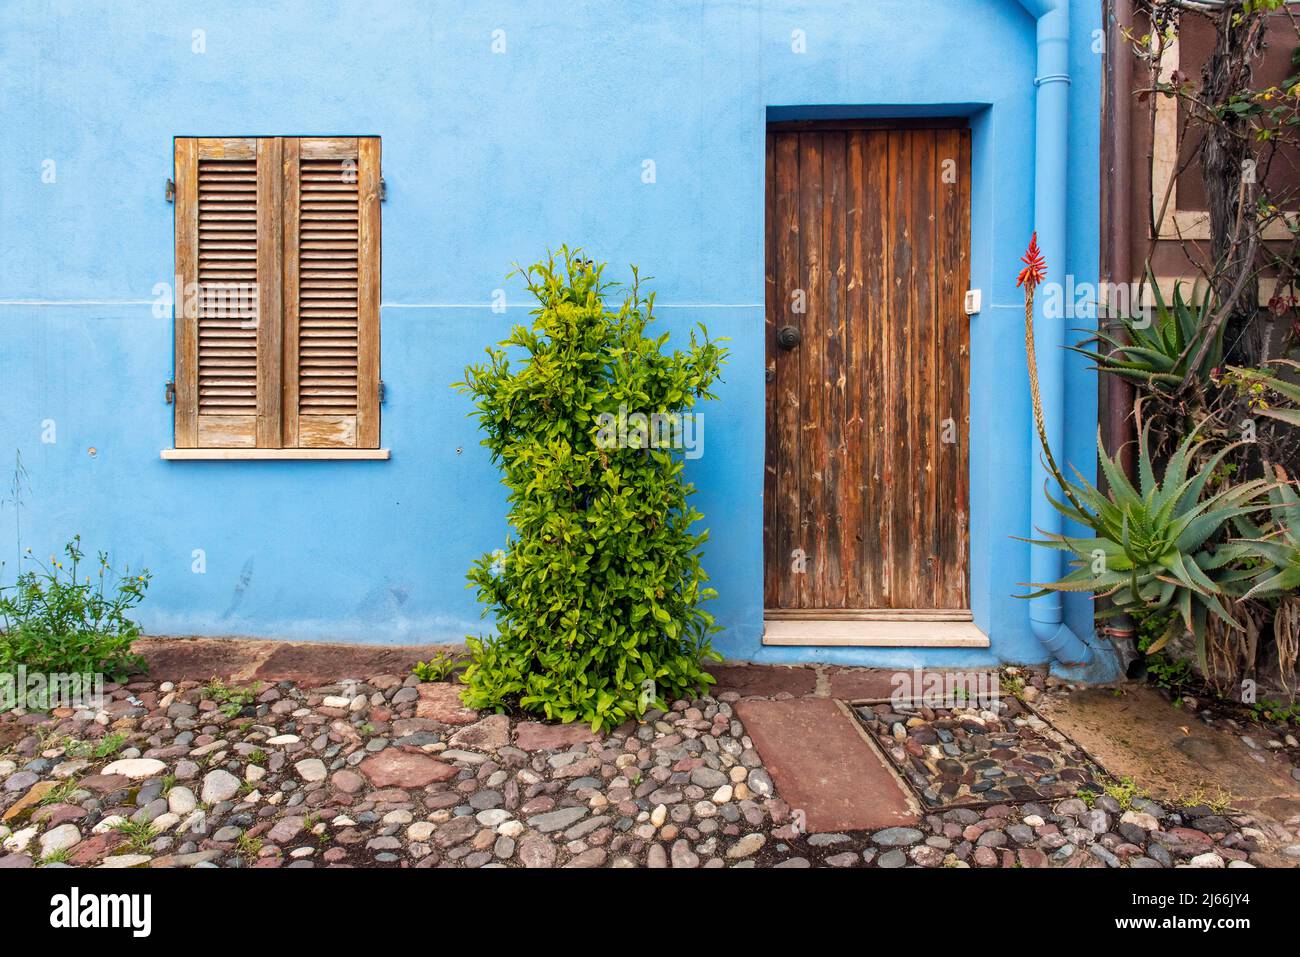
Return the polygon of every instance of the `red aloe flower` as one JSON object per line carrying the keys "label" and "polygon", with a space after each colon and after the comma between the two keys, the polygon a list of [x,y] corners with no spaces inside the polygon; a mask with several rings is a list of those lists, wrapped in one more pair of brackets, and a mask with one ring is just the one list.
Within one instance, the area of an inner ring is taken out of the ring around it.
{"label": "red aloe flower", "polygon": [[1018,287],[1027,285],[1031,289],[1041,283],[1045,277],[1046,269],[1046,263],[1038,246],[1035,231],[1032,235],[1026,254],[1021,259],[1027,266],[1020,272],[1016,283]]}

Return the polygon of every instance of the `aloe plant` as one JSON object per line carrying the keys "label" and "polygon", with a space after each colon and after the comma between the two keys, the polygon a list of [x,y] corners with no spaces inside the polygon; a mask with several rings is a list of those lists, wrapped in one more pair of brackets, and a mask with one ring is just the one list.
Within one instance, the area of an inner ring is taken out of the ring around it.
{"label": "aloe plant", "polygon": [[1234,524],[1241,536],[1220,547],[1215,554],[1216,565],[1232,568],[1221,580],[1222,585],[1234,585],[1242,600],[1282,598],[1300,587],[1300,497],[1293,486],[1287,482],[1285,473],[1278,468],[1279,482],[1268,489],[1272,524],[1262,528],[1243,516],[1235,519]]}
{"label": "aloe plant", "polygon": [[[1172,304],[1167,304],[1154,280],[1149,280],[1155,304],[1152,318],[1120,317],[1127,340],[1098,330],[1084,343],[1095,340],[1112,346],[1110,353],[1073,346],[1068,348],[1092,360],[1098,371],[1110,373],[1155,391],[1168,391],[1180,387],[1189,376],[1189,368],[1209,330],[1209,320],[1212,297],[1208,290],[1199,305],[1184,300],[1179,283],[1174,287]],[[1224,325],[1222,322],[1193,377],[1205,383],[1222,361]]]}
{"label": "aloe plant", "polygon": [[1068,502],[1047,496],[1065,517],[1093,532],[1092,537],[1076,538],[1057,533],[1033,543],[1071,553],[1074,570],[1055,583],[1032,583],[1034,597],[1053,591],[1088,592],[1111,599],[1111,606],[1101,617],[1125,613],[1139,617],[1173,611],[1168,628],[1147,651],[1154,654],[1185,629],[1195,637],[1198,655],[1204,668],[1207,615],[1214,615],[1236,630],[1240,628],[1224,601],[1231,596],[1218,576],[1232,576],[1225,557],[1210,548],[1213,539],[1230,522],[1266,506],[1256,502],[1269,484],[1261,479],[1236,484],[1202,498],[1211,475],[1234,445],[1220,450],[1192,474],[1193,456],[1199,440],[1195,431],[1182,440],[1157,480],[1150,452],[1148,426],[1139,438],[1138,487],[1134,488],[1116,459],[1108,457],[1098,437],[1099,458],[1110,489],[1103,494],[1076,471],[1077,480],[1062,483]]}
{"label": "aloe plant", "polygon": [[1243,516],[1233,520],[1241,536],[1216,550],[1216,559],[1229,569],[1219,581],[1238,593],[1241,601],[1258,600],[1272,605],[1274,647],[1278,657],[1278,672],[1284,687],[1289,687],[1287,675],[1292,675],[1300,655],[1300,598],[1296,592],[1300,585],[1300,498],[1283,469],[1276,466],[1277,484],[1269,488],[1271,522],[1262,529]]}

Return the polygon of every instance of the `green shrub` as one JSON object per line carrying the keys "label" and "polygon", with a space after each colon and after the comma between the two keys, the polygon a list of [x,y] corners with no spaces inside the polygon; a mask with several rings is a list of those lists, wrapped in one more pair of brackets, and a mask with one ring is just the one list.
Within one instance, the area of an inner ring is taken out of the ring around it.
{"label": "green shrub", "polygon": [[709,641],[716,627],[700,603],[715,596],[699,560],[707,532],[694,533],[691,526],[702,516],[688,504],[694,489],[683,477],[683,456],[635,427],[627,431],[626,448],[611,442],[610,419],[657,413],[676,423],[701,399],[707,399],[727,352],[700,327],[685,351],[664,352],[668,336],[646,337],[655,297],[641,297],[638,276],[616,312],[604,300],[615,284],[601,281],[603,268],[564,248],[561,264],[553,257],[520,272],[538,303],[531,326],[516,326],[485,363],[469,367],[458,389],[474,398],[485,440],[509,490],[509,522],[515,532],[504,549],[477,559],[468,576],[487,614],[495,615],[496,637],[468,640],[472,661],[463,675],[466,705],[477,708],[516,708],[564,721],[584,721],[596,729],[613,726],[713,682],[701,664],[718,658]]}
{"label": "green shrub", "polygon": [[150,573],[116,575],[109,566],[106,554],[100,553],[95,578],[81,574],[84,556],[78,535],[65,548],[66,562],[52,556],[48,565],[37,562],[37,569],[19,573],[15,584],[0,589],[0,671],[12,671],[22,664],[30,671],[65,673],[103,673],[115,679],[143,669],[144,660],[131,652],[131,645],[141,634],[140,626],[129,618],[127,612],[142,601],[150,580]]}

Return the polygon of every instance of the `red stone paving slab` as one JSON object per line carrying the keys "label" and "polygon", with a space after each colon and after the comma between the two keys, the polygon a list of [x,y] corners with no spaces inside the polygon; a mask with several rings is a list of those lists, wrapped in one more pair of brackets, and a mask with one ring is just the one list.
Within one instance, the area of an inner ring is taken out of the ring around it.
{"label": "red stone paving slab", "polygon": [[[427,660],[441,653],[458,650],[454,645],[399,646],[285,642],[278,640],[234,638],[194,638],[162,636],[138,640],[133,649],[147,660],[149,677],[159,680],[206,680],[213,677],[272,681],[289,679],[305,686],[333,683],[344,677],[363,678],[385,673],[405,676],[417,661]],[[733,663],[717,665],[709,669],[718,681],[712,693],[731,691],[747,696],[771,697],[784,691],[798,698],[815,692],[818,673],[809,666],[764,665]]]}
{"label": "red stone paving slab", "polygon": [[260,639],[159,637],[139,640],[132,649],[146,658],[149,677],[158,680],[206,680],[213,677],[268,681],[291,680],[305,687],[332,683],[347,677],[362,679],[384,673],[406,676],[415,663],[453,649],[451,645],[400,646],[299,643]]}
{"label": "red stone paving slab", "polygon": [[710,693],[715,694],[731,691],[747,696],[771,697],[781,692],[787,692],[796,697],[812,694],[816,687],[817,675],[815,670],[807,666],[761,665],[737,663],[711,666],[706,669],[717,681]]}
{"label": "red stone paving slab", "polygon": [[149,675],[157,680],[183,681],[188,680],[205,681],[213,677],[229,678],[250,670],[266,655],[265,642],[230,640],[171,638],[151,638],[135,642],[133,650],[145,658]]}
{"label": "red stone paving slab", "polygon": [[835,700],[824,698],[775,700],[745,700],[737,703],[736,710],[772,778],[779,796],[793,809],[802,809],[809,833],[872,829],[915,824],[920,818],[914,802],[877,751],[865,738],[862,730]]}
{"label": "red stone paving slab", "polygon": [[425,754],[407,753],[393,747],[366,757],[359,765],[359,770],[376,787],[422,788],[432,783],[450,780],[458,775],[459,770],[455,765],[442,762]]}
{"label": "red stone paving slab", "polygon": [[475,723],[480,718],[477,711],[464,707],[461,698],[463,686],[449,682],[422,683],[416,687],[419,698],[416,708],[416,717],[427,719],[450,725],[465,725]]}
{"label": "red stone paving slab", "polygon": [[521,722],[515,728],[516,746],[524,751],[553,750],[571,747],[576,744],[585,744],[599,741],[600,737],[592,732],[587,724],[575,723],[563,725],[550,725],[538,722]]}
{"label": "red stone paving slab", "polygon": [[889,697],[893,690],[893,677],[898,670],[834,667],[830,667],[825,670],[829,683],[831,697],[849,700]]}
{"label": "red stone paving slab", "polygon": [[254,677],[263,680],[290,680],[304,686],[333,683],[348,677],[360,679],[382,674],[408,675],[415,664],[447,651],[450,646],[389,646],[277,643],[269,655],[254,672]]}
{"label": "red stone paving slab", "polygon": [[[888,699],[894,694],[896,686],[895,675],[905,675],[910,686],[916,686],[916,673],[910,669],[877,669],[840,667],[828,667],[826,673],[829,683],[829,696],[847,701],[867,699]],[[942,674],[952,669],[930,669],[921,672],[921,691],[925,686],[926,675]],[[987,669],[974,669],[963,674],[982,672]]]}

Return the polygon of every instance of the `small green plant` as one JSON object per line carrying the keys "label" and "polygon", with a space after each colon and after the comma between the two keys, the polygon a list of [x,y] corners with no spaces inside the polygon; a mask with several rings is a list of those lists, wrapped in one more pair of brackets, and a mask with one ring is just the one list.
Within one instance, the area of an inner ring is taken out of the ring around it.
{"label": "small green plant", "polygon": [[166,797],[176,785],[178,780],[175,774],[169,773],[162,777],[162,796]]}
{"label": "small green plant", "polygon": [[66,739],[64,746],[65,752],[69,757],[101,760],[109,757],[121,750],[128,740],[128,736],[122,732],[112,732],[97,741],[84,741],[70,738]]}
{"label": "small green plant", "polygon": [[113,829],[124,835],[131,850],[139,854],[149,853],[152,842],[158,837],[158,831],[152,823],[144,822],[137,822],[127,819],[115,825]]}
{"label": "small green plant", "polygon": [[1253,717],[1258,721],[1300,725],[1300,701],[1282,702],[1262,699],[1250,706]]}
{"label": "small green plant", "polygon": [[75,780],[70,779],[57,785],[45,794],[39,801],[39,805],[43,806],[64,803],[68,801],[77,790],[77,784]]}
{"label": "small green plant", "polygon": [[203,697],[217,703],[219,711],[228,719],[234,719],[253,702],[259,687],[256,683],[250,688],[243,688],[226,685],[221,679],[213,677],[203,689]]}
{"label": "small green plant", "polygon": [[261,749],[256,749],[248,755],[247,759],[248,763],[259,766],[265,764],[268,758],[267,753]]}
{"label": "small green plant", "polygon": [[78,535],[64,547],[64,561],[52,555],[48,564],[23,556],[36,567],[19,571],[14,585],[0,588],[0,671],[13,671],[21,664],[31,671],[71,674],[101,673],[117,679],[144,670],[144,659],[130,650],[133,642],[141,635],[140,627],[127,613],[143,600],[150,581],[150,572],[117,574],[110,567],[106,553],[100,552],[95,576],[83,574],[84,557]]}
{"label": "small green plant", "polygon": [[1158,686],[1171,692],[1180,704],[1186,687],[1194,681],[1195,675],[1191,662],[1182,658],[1175,658],[1165,654],[1150,655],[1146,660],[1147,672],[1151,680]]}
{"label": "small green plant", "polygon": [[1222,814],[1232,810],[1232,797],[1230,793],[1220,789],[1211,794],[1203,787],[1195,787],[1190,790],[1177,793],[1168,803],[1178,807],[1189,808],[1203,806],[1209,808],[1214,814]]}
{"label": "small green plant", "polygon": [[124,747],[128,740],[128,735],[124,732],[111,732],[102,738],[93,750],[92,756],[97,759],[103,759],[114,755]]}
{"label": "small green plant", "polygon": [[552,257],[519,272],[538,303],[531,326],[518,325],[483,364],[468,367],[458,389],[473,398],[485,445],[503,472],[513,533],[502,550],[477,559],[467,577],[497,628],[495,637],[468,638],[472,662],[462,676],[468,707],[537,712],[552,720],[581,721],[596,729],[611,727],[713,683],[702,665],[718,658],[710,645],[715,621],[700,605],[717,594],[708,587],[700,550],[708,535],[691,527],[703,516],[688,501],[695,490],[684,476],[687,425],[694,427],[693,406],[709,398],[727,352],[702,329],[691,334],[689,349],[665,352],[668,336],[647,337],[655,296],[642,296],[638,274],[620,305],[606,305],[614,285],[602,279],[603,267],[564,247],[560,263]]}
{"label": "small green plant", "polygon": [[[1018,698],[1023,692],[1025,685],[1024,679],[1018,675],[1014,675],[1004,671],[999,677],[999,690]],[[964,689],[961,689],[964,694]]]}
{"label": "small green plant", "polygon": [[242,832],[236,840],[235,845],[236,854],[247,863],[251,863],[256,860],[263,845],[261,838],[251,836],[246,832]]}
{"label": "small green plant", "polygon": [[1137,650],[1142,654],[1141,665],[1146,677],[1158,687],[1168,690],[1174,697],[1176,705],[1180,705],[1185,688],[1195,681],[1195,673],[1189,659],[1175,657],[1167,652],[1150,653],[1150,649],[1166,634],[1172,621],[1176,621],[1177,612],[1168,611],[1156,612],[1134,617]]}
{"label": "small green plant", "polygon": [[1103,786],[1104,793],[1115,799],[1120,805],[1123,810],[1132,810],[1134,800],[1147,798],[1148,794],[1145,790],[1139,787],[1131,777],[1125,777],[1109,782]]}
{"label": "small green plant", "polygon": [[446,682],[456,671],[463,670],[467,663],[458,661],[453,657],[445,653],[440,653],[426,662],[417,662],[411,672],[422,682]]}
{"label": "small green plant", "polygon": [[1242,604],[1254,600],[1272,605],[1274,646],[1278,659],[1278,672],[1284,688],[1293,693],[1288,681],[1300,656],[1300,552],[1300,498],[1281,466],[1275,466],[1276,483],[1269,487],[1269,521],[1262,528],[1243,515],[1233,521],[1240,536],[1219,548],[1220,561],[1231,566],[1224,580],[1231,582]]}
{"label": "small green plant", "polygon": [[50,852],[41,858],[41,866],[53,864],[66,864],[70,859],[72,852],[70,848],[61,848]]}

